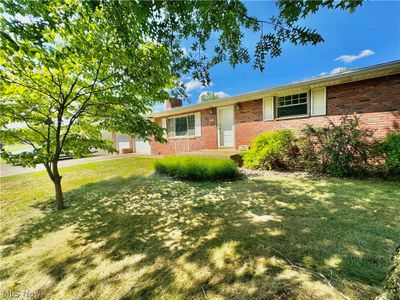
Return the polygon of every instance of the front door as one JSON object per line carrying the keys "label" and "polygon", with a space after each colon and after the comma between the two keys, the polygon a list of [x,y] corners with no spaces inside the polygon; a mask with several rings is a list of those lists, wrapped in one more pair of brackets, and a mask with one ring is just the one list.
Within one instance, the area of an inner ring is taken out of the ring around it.
{"label": "front door", "polygon": [[225,106],[227,107],[222,107],[218,108],[218,146],[221,147],[234,147],[234,107],[232,106]]}

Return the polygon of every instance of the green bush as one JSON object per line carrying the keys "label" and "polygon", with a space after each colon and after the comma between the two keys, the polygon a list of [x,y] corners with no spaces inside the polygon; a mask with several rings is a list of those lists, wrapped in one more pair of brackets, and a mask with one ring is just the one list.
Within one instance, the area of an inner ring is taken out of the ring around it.
{"label": "green bush", "polygon": [[389,173],[397,175],[400,174],[400,132],[396,132],[398,133],[392,133],[387,135],[384,141],[382,146],[383,152],[385,158],[386,164],[389,170]]}
{"label": "green bush", "polygon": [[289,170],[295,168],[297,165],[298,149],[293,131],[289,130],[281,130],[277,131],[271,131],[263,133],[256,137],[252,142],[249,150],[243,154],[243,158],[244,166],[251,169],[265,169],[269,170],[273,169],[278,170]]}
{"label": "green bush", "polygon": [[178,156],[176,157],[167,157],[160,159],[155,162],[155,167],[156,173],[173,177],[186,180],[206,181],[233,180],[237,178],[239,174],[238,169],[234,162],[228,159],[209,158],[189,156]]}
{"label": "green bush", "polygon": [[303,131],[304,135],[302,139],[303,142],[301,148],[302,157],[306,170],[312,172],[323,173],[338,177],[356,176],[360,176],[368,174],[369,167],[369,159],[371,158],[372,140],[372,132],[371,130],[360,127],[360,118],[356,116],[344,116],[338,125],[331,122],[326,126],[315,128],[309,124]]}

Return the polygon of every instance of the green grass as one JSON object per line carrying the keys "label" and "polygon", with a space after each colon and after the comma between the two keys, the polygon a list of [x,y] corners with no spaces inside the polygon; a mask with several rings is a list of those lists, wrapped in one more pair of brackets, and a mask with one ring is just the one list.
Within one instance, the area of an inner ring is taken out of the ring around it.
{"label": "green grass", "polygon": [[206,181],[233,180],[237,179],[239,174],[237,167],[233,161],[229,159],[209,158],[190,156],[169,156],[171,157],[166,157],[156,160],[154,165],[157,173],[180,179],[199,181],[199,180]]}
{"label": "green grass", "polygon": [[[43,172],[1,178],[1,293],[40,290],[41,298],[58,299],[343,299],[317,273],[324,274],[335,288],[353,299],[371,299],[378,294],[396,245],[400,243],[400,191],[398,183],[372,181],[329,179],[314,180],[277,177],[253,180],[228,182],[186,182],[163,179],[150,176],[154,160],[147,158],[128,158],[66,168],[62,169],[66,203],[71,206],[63,211],[54,211],[52,186]],[[302,268],[293,267],[287,260]]]}
{"label": "green grass", "polygon": [[[11,152],[16,151],[30,149],[31,147],[30,145],[22,144],[16,144],[12,145],[5,145],[4,147],[6,150]],[[6,164],[6,161],[1,158],[0,159],[0,164]]]}

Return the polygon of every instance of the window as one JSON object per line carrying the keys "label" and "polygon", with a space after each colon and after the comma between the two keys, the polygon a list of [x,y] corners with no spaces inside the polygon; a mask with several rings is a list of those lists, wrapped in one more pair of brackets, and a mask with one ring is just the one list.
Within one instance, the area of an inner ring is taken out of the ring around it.
{"label": "window", "polygon": [[308,94],[306,93],[299,93],[301,94],[297,94],[286,96],[278,97],[277,102],[277,117],[284,117],[300,115],[306,115],[308,112]]}
{"label": "window", "polygon": [[195,134],[195,115],[193,114],[189,115],[180,117],[171,118],[167,119],[167,127],[168,135],[169,137],[182,136],[194,136]]}

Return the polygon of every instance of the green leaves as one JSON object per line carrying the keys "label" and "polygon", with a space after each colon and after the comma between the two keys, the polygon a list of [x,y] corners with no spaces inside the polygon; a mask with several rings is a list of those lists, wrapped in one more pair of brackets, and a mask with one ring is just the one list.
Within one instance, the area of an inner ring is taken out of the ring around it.
{"label": "green leaves", "polygon": [[[92,10],[96,8],[104,11],[107,22],[116,32],[120,41],[131,47],[137,47],[136,41],[140,41],[144,37],[166,47],[173,55],[170,63],[171,71],[177,77],[189,72],[195,78],[205,83],[210,83],[209,69],[216,64],[226,60],[234,67],[239,64],[250,62],[253,58],[253,68],[263,71],[268,57],[274,58],[281,54],[283,44],[287,42],[297,45],[318,44],[324,40],[314,29],[300,26],[296,23],[311,13],[316,13],[320,8],[337,9],[343,9],[351,12],[361,5],[362,1],[348,1],[344,0],[335,2],[331,0],[309,1],[276,1],[279,12],[277,17],[267,17],[262,20],[249,16],[245,5],[240,0],[222,1],[155,1],[157,2],[112,0],[105,2],[85,2],[88,8]],[[249,56],[251,51],[243,46],[243,41],[245,29],[256,32],[264,28],[268,33],[262,33],[255,49],[254,57]],[[180,51],[183,43],[188,44],[189,53],[185,55]],[[210,46],[213,42],[217,39],[217,44],[212,52]]]}
{"label": "green leaves", "polygon": [[307,15],[316,13],[319,9],[323,8],[332,9],[339,9],[347,10],[350,12],[354,12],[356,8],[362,5],[363,0],[342,0],[338,1],[330,0],[301,1],[282,1],[280,0],[276,2],[278,8],[280,12],[279,19],[284,20],[287,25],[291,26],[301,18],[305,18]]}
{"label": "green leaves", "polygon": [[308,124],[303,131],[304,137],[302,140],[303,145],[301,146],[306,168],[310,171],[324,173],[337,177],[360,176],[368,174],[368,165],[373,161],[371,151],[373,132],[369,129],[361,127],[360,118],[355,115],[341,117],[340,123],[336,124],[330,121],[328,125],[320,127],[315,127]]}
{"label": "green leaves", "polygon": [[252,141],[250,149],[243,153],[244,166],[251,169],[286,170],[294,169],[297,160],[296,153],[296,139],[293,131],[285,129],[286,130],[282,130],[265,132],[259,135]]}
{"label": "green leaves", "polygon": [[[283,44],[289,42],[297,45],[316,44],[324,40],[314,29],[299,26],[295,23],[307,14],[316,12],[321,7],[353,10],[362,3],[357,1],[278,2],[279,16],[268,21],[261,21],[249,16],[245,5],[238,0],[222,1],[127,1],[117,0],[103,1],[59,0],[53,1],[5,0],[0,7],[8,17],[0,20],[1,45],[0,52],[0,112],[3,142],[12,143],[18,138],[36,147],[35,158],[30,155],[20,156],[19,160],[30,160],[34,163],[56,161],[64,150],[72,155],[86,155],[92,146],[111,151],[110,145],[102,142],[100,132],[104,129],[163,141],[163,130],[156,124],[144,117],[151,106],[172,96],[185,97],[184,87],[180,80],[183,75],[189,74],[206,84],[211,81],[209,70],[213,66],[227,60],[233,66],[251,61],[250,51],[243,44],[244,30],[257,31],[268,25],[256,46],[253,67],[262,71],[269,57],[278,57],[281,53]],[[188,43],[188,51],[182,51],[182,43]],[[217,45],[210,44],[210,40],[217,41]],[[18,128],[9,126],[18,122]]]}
{"label": "green leaves", "polygon": [[22,12],[30,14],[29,21],[22,23],[13,18],[1,20],[2,38],[0,57],[2,62],[0,89],[0,113],[2,130],[1,139],[3,143],[27,143],[34,147],[34,151],[21,154],[3,153],[4,158],[11,162],[18,163],[24,166],[31,166],[41,163],[56,163],[61,155],[75,156],[87,156],[93,148],[114,152],[110,143],[102,140],[101,130],[113,130],[128,134],[154,138],[163,142],[163,132],[160,127],[144,117],[148,111],[148,107],[169,97],[165,90],[173,87],[177,77],[170,69],[171,54],[165,46],[143,39],[134,42],[137,47],[128,47],[108,24],[101,9],[89,10],[79,1],[37,3],[21,1],[14,6],[8,1],[4,5],[8,14],[12,16]]}

